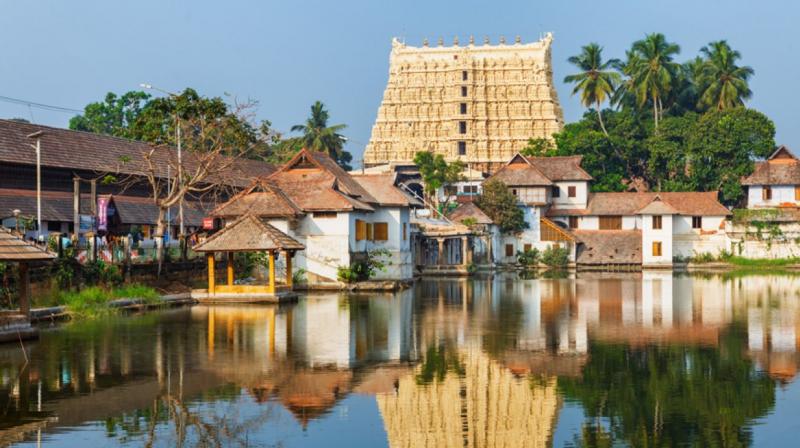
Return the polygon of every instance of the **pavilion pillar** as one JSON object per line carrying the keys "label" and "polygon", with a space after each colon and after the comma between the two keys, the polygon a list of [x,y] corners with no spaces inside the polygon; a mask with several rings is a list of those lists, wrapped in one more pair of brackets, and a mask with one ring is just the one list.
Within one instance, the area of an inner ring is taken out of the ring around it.
{"label": "pavilion pillar", "polygon": [[445,260],[446,260],[444,252],[444,240],[443,238],[437,238],[438,248],[437,265],[441,265],[445,264]]}
{"label": "pavilion pillar", "polygon": [[19,287],[19,310],[26,318],[30,318],[30,293],[29,270],[28,263],[22,261],[19,265],[20,284]]}
{"label": "pavilion pillar", "polygon": [[208,294],[215,294],[215,261],[213,252],[208,252],[206,258],[207,256],[208,270]]}
{"label": "pavilion pillar", "polygon": [[461,239],[462,246],[461,255],[461,265],[468,265],[472,260],[471,254],[469,251],[469,242],[467,236],[462,236]]}
{"label": "pavilion pillar", "polygon": [[292,264],[293,253],[289,251],[285,251],[286,265],[286,283],[290,290],[293,287]]}
{"label": "pavilion pillar", "polygon": [[275,251],[269,251],[269,283],[268,290],[271,294],[275,292],[275,278],[276,274],[275,267]]}
{"label": "pavilion pillar", "polygon": [[227,285],[231,286],[234,285],[234,256],[233,252],[227,252]]}

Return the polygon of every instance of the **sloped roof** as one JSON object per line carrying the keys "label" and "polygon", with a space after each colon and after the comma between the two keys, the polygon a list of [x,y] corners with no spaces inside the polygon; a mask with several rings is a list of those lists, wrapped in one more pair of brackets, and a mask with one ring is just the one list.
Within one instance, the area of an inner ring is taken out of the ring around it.
{"label": "sloped roof", "polygon": [[264,179],[257,179],[247,188],[238,193],[228,201],[222,204],[210,213],[212,216],[225,217],[233,217],[240,216],[250,213],[262,217],[291,217],[298,216],[303,213],[274,183]]}
{"label": "sloped roof", "polygon": [[526,158],[552,181],[586,181],[594,179],[586,171],[581,168],[582,156],[578,155],[574,156],[533,157]]}
{"label": "sloped roof", "polygon": [[499,180],[508,186],[547,186],[552,185],[551,180],[538,168],[526,158],[518,154],[505,165],[492,175],[489,179]]}
{"label": "sloped roof", "polygon": [[642,250],[641,246],[642,238],[641,231],[635,230],[576,230],[572,232],[581,243],[577,249],[577,264],[584,265],[611,264],[642,264]]}
{"label": "sloped roof", "polygon": [[743,185],[800,185],[800,161],[791,152],[787,147],[781,146],[765,161],[755,163],[754,170],[752,174],[743,178],[740,183]]}
{"label": "sloped roof", "polygon": [[32,261],[51,260],[55,258],[55,254],[48,252],[45,248],[26,241],[14,234],[8,229],[0,227],[0,261],[5,262]]}
{"label": "sloped roof", "polygon": [[194,246],[193,250],[199,252],[240,251],[296,250],[301,250],[305,248],[302,244],[273,226],[263,219],[250,214],[241,217],[204,241]]}
{"label": "sloped roof", "polygon": [[493,224],[493,221],[473,202],[467,202],[459,205],[448,217],[452,221],[460,223],[463,219],[471,218],[475,219],[477,224],[485,224],[483,225]]}
{"label": "sloped roof", "polygon": [[717,192],[601,192],[590,194],[586,210],[569,210],[553,208],[547,211],[547,216],[561,216],[578,215],[601,216],[616,215],[627,216],[636,214],[654,200],[657,195],[665,204],[677,211],[672,214],[699,216],[727,216],[732,213],[717,200]]}
{"label": "sloped roof", "polygon": [[[122,224],[149,224],[153,225],[157,224],[159,209],[150,198],[119,195],[110,195],[116,209],[119,217]],[[207,211],[203,204],[193,201],[184,201],[184,225],[197,227],[201,226]],[[170,223],[177,224],[179,219],[178,210],[178,205],[172,207],[172,212],[170,215]],[[68,221],[72,221],[71,212]]]}
{"label": "sloped roof", "polygon": [[652,201],[636,212],[637,214],[646,215],[664,215],[679,214],[678,210],[661,199],[660,195],[656,195]]}
{"label": "sloped roof", "polygon": [[[43,166],[68,169],[87,170],[102,173],[116,173],[140,175],[149,171],[144,156],[152,151],[154,146],[148,143],[81,131],[76,131],[9,120],[0,119],[0,162],[30,165],[35,165],[36,161],[35,152],[30,145],[35,142],[27,136],[38,131],[44,132],[41,138],[41,162]],[[253,177],[271,175],[275,170],[274,166],[262,161],[242,159],[237,159],[231,162],[230,173],[225,174],[223,181],[231,186],[242,187],[248,185]],[[166,167],[170,160],[176,160],[176,151],[170,147],[159,147],[153,154],[155,164]],[[191,167],[191,152],[184,152],[187,166]]]}
{"label": "sloped roof", "polygon": [[417,206],[422,204],[417,199],[411,198],[405,194],[395,185],[396,177],[396,173],[385,173],[381,174],[351,174],[351,177],[376,200],[379,205],[384,206]]}

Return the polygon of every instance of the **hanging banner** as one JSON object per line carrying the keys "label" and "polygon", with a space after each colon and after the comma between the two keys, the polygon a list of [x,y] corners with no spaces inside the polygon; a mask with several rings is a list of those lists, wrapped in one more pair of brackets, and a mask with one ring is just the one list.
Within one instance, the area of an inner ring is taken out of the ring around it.
{"label": "hanging banner", "polygon": [[108,231],[108,215],[109,197],[97,197],[97,211],[98,215],[97,219],[98,229],[100,231]]}
{"label": "hanging banner", "polygon": [[81,234],[89,232],[94,230],[94,217],[91,215],[79,215],[79,233]]}

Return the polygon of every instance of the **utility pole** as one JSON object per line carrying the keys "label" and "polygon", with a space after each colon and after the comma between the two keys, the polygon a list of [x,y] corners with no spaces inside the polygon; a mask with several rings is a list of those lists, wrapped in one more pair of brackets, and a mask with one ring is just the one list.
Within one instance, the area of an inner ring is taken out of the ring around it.
{"label": "utility pole", "polygon": [[37,222],[36,239],[39,243],[41,236],[42,223],[41,218],[41,138],[44,132],[40,130],[28,135],[27,138],[36,138],[36,144],[31,146],[35,149],[36,157],[36,179],[37,201]]}

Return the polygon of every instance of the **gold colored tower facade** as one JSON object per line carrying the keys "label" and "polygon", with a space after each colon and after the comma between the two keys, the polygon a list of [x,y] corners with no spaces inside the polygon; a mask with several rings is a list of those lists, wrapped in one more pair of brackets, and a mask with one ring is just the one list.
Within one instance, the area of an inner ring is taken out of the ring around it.
{"label": "gold colored tower facade", "polygon": [[389,163],[410,163],[417,152],[427,150],[443,154],[448,161],[461,160],[473,168],[493,172],[492,167],[508,161],[517,152],[524,148],[530,138],[552,138],[552,134],[563,129],[563,115],[552,80],[551,48],[552,35],[548,33],[542,40],[523,44],[518,37],[513,44],[489,45],[488,40],[477,46],[471,38],[468,45],[438,46],[411,47],[394,39],[392,43],[389,79],[364,157],[365,167]]}

